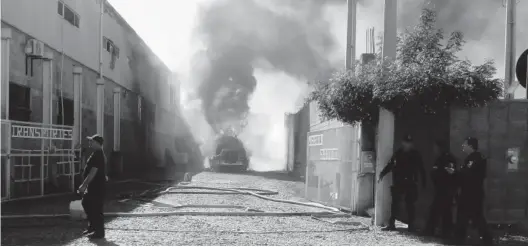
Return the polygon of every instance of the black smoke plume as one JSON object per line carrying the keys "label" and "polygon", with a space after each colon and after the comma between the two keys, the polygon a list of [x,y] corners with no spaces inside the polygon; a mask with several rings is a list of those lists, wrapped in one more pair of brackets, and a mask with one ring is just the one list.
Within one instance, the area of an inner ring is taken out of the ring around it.
{"label": "black smoke plume", "polygon": [[[208,122],[216,132],[229,125],[236,125],[244,121],[250,109],[248,103],[258,83],[254,75],[255,68],[284,72],[293,77],[306,81],[313,80],[320,72],[329,70],[331,65],[327,55],[337,47],[329,24],[324,17],[325,6],[334,5],[343,5],[346,9],[346,1],[341,0],[218,0],[199,9],[198,25],[196,29],[196,36],[205,48],[196,54],[193,74],[197,82],[197,95],[202,102],[202,109]],[[270,95],[269,101],[274,100],[274,96]]]}

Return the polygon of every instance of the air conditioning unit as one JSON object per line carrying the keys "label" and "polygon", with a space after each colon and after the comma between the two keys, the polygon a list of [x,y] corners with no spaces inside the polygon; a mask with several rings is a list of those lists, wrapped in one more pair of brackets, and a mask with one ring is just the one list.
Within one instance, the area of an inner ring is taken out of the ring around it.
{"label": "air conditioning unit", "polygon": [[40,58],[44,57],[44,49],[45,47],[43,42],[35,39],[29,39],[26,44],[25,51],[28,56]]}

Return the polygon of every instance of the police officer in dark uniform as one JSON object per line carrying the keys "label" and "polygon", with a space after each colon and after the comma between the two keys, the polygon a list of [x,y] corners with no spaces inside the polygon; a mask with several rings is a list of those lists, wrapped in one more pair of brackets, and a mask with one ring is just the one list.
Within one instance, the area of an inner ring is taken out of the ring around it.
{"label": "police officer in dark uniform", "polygon": [[487,226],[486,220],[484,217],[483,207],[484,197],[484,180],[486,176],[487,164],[486,160],[478,150],[478,139],[469,136],[462,145],[463,151],[468,155],[456,176],[460,190],[459,198],[457,201],[458,205],[457,212],[457,224],[455,232],[455,240],[457,245],[461,245],[465,243],[467,226],[470,220],[477,227],[480,234],[485,245],[492,245],[492,236]]}
{"label": "police officer in dark uniform", "polygon": [[426,186],[426,179],[421,154],[413,147],[413,140],[411,135],[406,135],[402,142],[402,147],[395,152],[388,164],[381,172],[378,183],[387,173],[392,172],[393,176],[393,184],[391,188],[392,201],[391,206],[391,215],[389,225],[383,230],[395,230],[395,224],[396,216],[399,210],[400,202],[404,198],[409,221],[408,230],[411,232],[415,230],[414,226],[415,210],[414,203],[416,202],[418,195],[418,188],[417,184],[418,176],[420,175],[423,188]]}
{"label": "police officer in dark uniform", "polygon": [[434,186],[434,198],[430,208],[430,213],[425,232],[426,235],[433,236],[437,225],[437,220],[441,217],[442,225],[442,235],[444,238],[448,237],[453,226],[452,209],[456,186],[455,172],[456,170],[456,158],[449,152],[446,141],[438,140],[435,146],[435,152],[438,156],[432,168],[431,176]]}
{"label": "police officer in dark uniform", "polygon": [[106,187],[106,158],[103,149],[104,138],[97,134],[86,138],[89,140],[90,146],[93,151],[87,160],[87,164],[84,170],[83,175],[84,180],[78,190],[79,194],[83,196],[82,201],[82,205],[87,216],[89,223],[88,227],[82,234],[91,234],[89,237],[93,239],[100,239],[105,238],[104,220],[104,216],[103,212]]}

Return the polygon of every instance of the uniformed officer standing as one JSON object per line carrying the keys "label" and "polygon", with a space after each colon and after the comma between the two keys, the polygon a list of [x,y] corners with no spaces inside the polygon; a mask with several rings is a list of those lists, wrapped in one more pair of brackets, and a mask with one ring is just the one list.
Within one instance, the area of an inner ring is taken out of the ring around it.
{"label": "uniformed officer standing", "polygon": [[456,188],[456,181],[455,177],[456,165],[456,158],[449,152],[446,141],[438,140],[435,146],[435,151],[437,158],[432,169],[431,176],[434,186],[434,198],[430,208],[430,213],[425,232],[426,235],[433,236],[437,225],[437,220],[441,217],[442,225],[442,237],[448,237],[453,226],[452,209],[454,196]]}
{"label": "uniformed officer standing", "polygon": [[88,227],[82,234],[91,234],[89,238],[96,239],[100,239],[105,237],[104,220],[104,216],[103,211],[107,177],[106,176],[106,158],[103,149],[103,145],[104,139],[98,134],[88,137],[90,142],[90,146],[93,150],[93,152],[88,159],[86,167],[83,173],[84,180],[78,190],[81,195],[83,195],[82,204],[90,225]]}
{"label": "uniformed officer standing", "polygon": [[395,224],[396,216],[399,210],[399,205],[402,198],[405,198],[405,203],[409,221],[408,230],[411,232],[415,230],[414,226],[415,210],[414,203],[416,202],[418,195],[417,179],[419,175],[424,188],[426,185],[426,179],[421,154],[414,148],[413,143],[412,136],[406,135],[402,142],[402,147],[395,152],[388,164],[380,173],[379,182],[381,181],[386,174],[392,171],[393,177],[393,184],[391,188],[392,203],[391,204],[391,215],[388,227],[384,228],[384,230],[395,230]]}
{"label": "uniformed officer standing", "polygon": [[478,150],[478,140],[472,137],[468,137],[462,146],[464,152],[468,154],[460,170],[456,175],[460,189],[459,199],[457,201],[458,205],[457,212],[457,224],[455,234],[455,240],[457,245],[461,245],[465,242],[468,223],[471,220],[478,229],[479,232],[485,245],[492,245],[492,237],[485,218],[484,217],[483,207],[484,197],[484,189],[483,185],[486,174],[487,164],[486,160]]}

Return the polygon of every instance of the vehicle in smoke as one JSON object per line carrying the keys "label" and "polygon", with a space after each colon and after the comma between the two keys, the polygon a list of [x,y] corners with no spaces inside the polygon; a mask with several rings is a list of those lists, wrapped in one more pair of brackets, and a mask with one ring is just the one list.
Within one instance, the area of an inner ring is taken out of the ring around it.
{"label": "vehicle in smoke", "polygon": [[209,162],[212,170],[219,172],[227,169],[239,171],[243,172],[248,170],[249,164],[249,154],[241,140],[234,134],[222,133],[216,140],[215,145],[216,149],[215,151],[215,155],[209,158]]}

